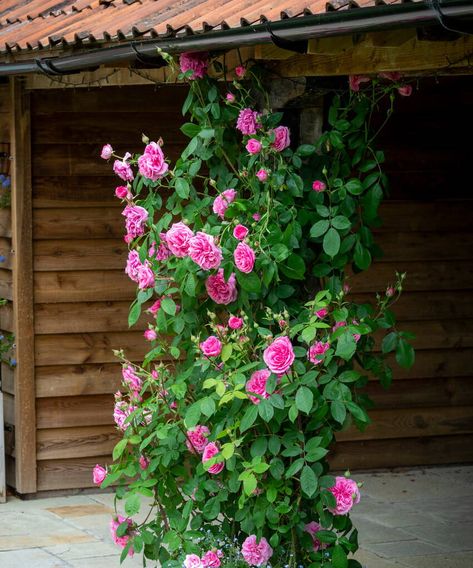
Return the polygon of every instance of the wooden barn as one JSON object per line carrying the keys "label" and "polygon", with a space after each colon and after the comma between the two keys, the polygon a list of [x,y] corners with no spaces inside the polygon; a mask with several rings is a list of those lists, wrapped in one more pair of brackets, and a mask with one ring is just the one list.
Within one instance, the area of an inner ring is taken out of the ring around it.
{"label": "wooden barn", "polygon": [[393,280],[395,270],[407,272],[406,290],[396,309],[403,327],[416,333],[417,361],[411,372],[397,371],[392,388],[386,392],[373,382],[368,389],[376,403],[372,425],[363,433],[352,430],[341,433],[332,465],[337,468],[361,469],[473,462],[473,203],[471,191],[471,133],[473,125],[473,4],[469,2],[443,0],[437,3],[365,0],[251,2],[194,0],[176,6],[168,0],[4,0],[0,6],[0,149],[7,157],[11,183],[11,205],[0,209],[0,296],[8,301],[0,310],[0,329],[15,334],[14,366],[4,362],[1,368],[7,483],[21,495],[92,487],[91,467],[108,462],[118,436],[112,418],[113,396],[122,377],[111,349],[124,347],[131,359],[140,359],[148,348],[142,336],[146,317],[130,331],[126,315],[135,290],[123,272],[127,249],[123,239],[123,220],[110,165],[99,158],[101,146],[109,141],[119,151],[140,151],[142,131],[152,139],[164,137],[167,155],[174,159],[183,145],[181,105],[187,91],[184,85],[166,83],[167,75],[155,47],[174,52],[207,50],[225,53],[227,63],[250,59],[263,61],[300,103],[287,105],[290,94],[279,105],[288,107],[293,130],[303,123],[302,138],[322,125],[331,84],[346,85],[347,75],[400,71],[414,84],[413,96],[398,101],[396,114],[381,135],[380,146],[385,150],[392,191],[383,208],[384,223],[377,236],[385,255],[367,272],[351,279],[352,294],[367,298]]}

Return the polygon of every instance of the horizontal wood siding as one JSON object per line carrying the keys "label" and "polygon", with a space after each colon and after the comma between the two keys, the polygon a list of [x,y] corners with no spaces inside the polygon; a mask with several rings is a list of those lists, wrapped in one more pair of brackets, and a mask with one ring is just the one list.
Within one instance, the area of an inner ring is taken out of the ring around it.
{"label": "horizontal wood siding", "polygon": [[[114,195],[115,186],[122,182],[112,172],[111,164],[100,159],[100,149],[106,143],[111,143],[118,153],[142,151],[141,133],[145,132],[152,140],[164,137],[166,154],[175,158],[186,141],[180,131],[180,109],[185,96],[182,88],[135,88],[42,92],[33,92],[32,107],[34,272],[35,304],[34,308],[35,330],[38,490],[77,488],[91,486],[91,468],[96,462],[108,462],[118,434],[113,424],[113,393],[119,388],[121,373],[112,349],[124,348],[129,359],[141,360],[148,348],[142,334],[150,317],[144,315],[132,331],[127,328],[128,306],[135,295],[135,285],[123,274],[128,249],[123,240],[124,228],[123,207]],[[0,254],[8,245],[6,233],[0,235]],[[6,224],[7,217],[0,217],[0,228]],[[7,292],[9,287],[6,280],[2,286]]]}

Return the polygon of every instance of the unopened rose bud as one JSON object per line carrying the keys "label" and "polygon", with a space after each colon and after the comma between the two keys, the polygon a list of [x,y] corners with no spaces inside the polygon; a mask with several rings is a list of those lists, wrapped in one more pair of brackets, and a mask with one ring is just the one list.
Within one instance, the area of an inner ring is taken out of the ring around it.
{"label": "unopened rose bud", "polygon": [[159,146],[163,146],[164,144],[164,142],[162,138],[160,137],[157,142]]}
{"label": "unopened rose bud", "polygon": [[142,142],[145,144],[149,144],[150,140],[148,136],[143,133],[142,136]]}
{"label": "unopened rose bud", "polygon": [[386,289],[386,296],[389,297],[393,297],[395,293],[395,289],[391,286]]}

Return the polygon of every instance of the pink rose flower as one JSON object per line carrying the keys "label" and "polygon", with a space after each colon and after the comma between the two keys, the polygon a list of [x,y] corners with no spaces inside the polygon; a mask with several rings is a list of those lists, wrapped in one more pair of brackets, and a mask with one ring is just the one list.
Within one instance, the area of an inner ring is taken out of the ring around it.
{"label": "pink rose flower", "polygon": [[222,344],[220,340],[215,336],[209,336],[205,341],[201,342],[199,346],[204,356],[209,357],[217,357],[221,352],[222,348]]}
{"label": "pink rose flower", "polygon": [[315,313],[318,318],[323,319],[327,316],[328,313],[328,309],[326,308],[322,308],[318,310]]}
{"label": "pink rose flower", "polygon": [[177,257],[184,257],[188,255],[189,241],[193,236],[193,232],[188,226],[181,222],[179,222],[172,225],[165,235],[166,243],[170,251]]}
{"label": "pink rose flower", "polygon": [[181,54],[179,60],[181,73],[185,73],[190,70],[194,72],[188,77],[192,80],[199,79],[203,78],[207,71],[208,65],[208,53],[204,52],[187,52]]}
{"label": "pink rose flower", "polygon": [[203,568],[203,566],[201,562],[201,559],[195,554],[189,554],[191,555],[186,555],[184,562],[184,568]]}
{"label": "pink rose flower", "polygon": [[157,339],[157,334],[155,330],[150,328],[146,330],[145,329],[144,336],[147,341],[153,341]]}
{"label": "pink rose flower", "polygon": [[134,368],[129,365],[122,368],[122,373],[123,383],[133,391],[140,391],[142,387],[142,382],[140,377],[136,375]]}
{"label": "pink rose flower", "polygon": [[[245,390],[249,395],[250,400],[256,405],[260,404],[262,398],[265,399],[269,398],[270,395],[266,392],[266,384],[269,377],[272,373],[267,369],[263,369],[254,372],[251,377],[247,382],[245,386]],[[261,396],[259,397],[251,396],[251,394],[256,394]]]}
{"label": "pink rose flower", "polygon": [[149,261],[146,260],[144,264],[141,265],[138,269],[138,275],[137,273],[138,281],[138,285],[139,289],[143,290],[144,289],[153,288],[155,284],[155,276],[153,271],[151,268]]}
{"label": "pink rose flower", "polygon": [[289,147],[290,143],[290,130],[285,126],[277,126],[273,131],[275,138],[274,142],[272,144],[272,148],[279,152],[283,151],[285,148]]}
{"label": "pink rose flower", "polygon": [[153,181],[156,181],[165,175],[168,170],[168,165],[165,160],[162,150],[159,144],[155,142],[150,142],[145,148],[143,155],[139,156],[138,163],[139,171],[141,175]]}
{"label": "pink rose flower", "polygon": [[321,543],[317,538],[317,533],[321,530],[323,530],[322,526],[318,523],[313,521],[305,525],[304,530],[306,532],[312,537],[313,543],[313,549],[316,553],[320,548],[324,548],[327,546]]}
{"label": "pink rose flower", "polygon": [[139,459],[139,465],[142,470],[146,470],[149,467],[150,461],[146,456],[142,455],[141,455]]}
{"label": "pink rose flower", "polygon": [[159,261],[161,262],[167,259],[171,256],[171,253],[166,243],[160,243],[157,250],[155,258]]}
{"label": "pink rose flower", "polygon": [[258,544],[256,535],[251,535],[246,538],[242,545],[242,549],[241,550],[243,557],[249,566],[255,566],[259,567],[264,565],[268,562],[274,552],[267,541],[263,536]]}
{"label": "pink rose flower", "polygon": [[[120,525],[125,522],[128,524],[128,533],[129,533],[133,526],[133,522],[130,518],[126,518],[119,514],[118,517],[110,522],[110,530],[112,538],[115,544],[119,546],[123,549],[127,545],[130,538],[129,534],[126,534],[122,536],[117,536],[117,530]],[[131,546],[128,552],[128,556],[133,556],[134,553],[133,546]]]}
{"label": "pink rose flower", "polygon": [[264,169],[260,169],[255,175],[260,182],[265,182],[268,178],[268,172]]}
{"label": "pink rose flower", "polygon": [[226,101],[232,103],[235,101],[235,95],[233,93],[229,92],[226,95]]}
{"label": "pink rose flower", "polygon": [[232,203],[238,193],[232,188],[227,189],[215,198],[213,205],[213,212],[218,215],[222,219],[223,219],[226,211],[230,203]]}
{"label": "pink rose flower", "polygon": [[138,282],[138,270],[142,265],[139,256],[138,252],[135,250],[131,250],[128,254],[127,264],[126,265],[125,272],[129,277],[129,278],[135,282]]}
{"label": "pink rose flower", "polygon": [[[202,457],[202,464],[208,461],[218,454],[220,450],[217,444],[213,442],[209,442],[206,446],[203,452]],[[215,475],[219,473],[223,470],[224,466],[224,461],[219,461],[208,468],[208,472]]]}
{"label": "pink rose flower", "polygon": [[120,430],[124,431],[128,428],[129,424],[127,421],[127,419],[130,415],[136,408],[136,407],[127,403],[126,401],[118,399],[115,403],[113,415],[115,423]]}
{"label": "pink rose flower", "polygon": [[277,375],[283,375],[289,370],[294,361],[295,357],[292,344],[290,340],[286,335],[275,339],[265,350],[263,354],[263,358],[268,368]]}
{"label": "pink rose flower", "polygon": [[252,216],[253,219],[257,222],[261,219],[261,215],[258,213],[254,213]]}
{"label": "pink rose flower", "polygon": [[121,214],[126,217],[125,226],[128,233],[132,238],[143,235],[146,222],[148,219],[148,211],[141,206],[133,205],[127,205]]}
{"label": "pink rose flower", "polygon": [[332,328],[332,332],[334,332],[338,329],[342,327],[346,326],[346,322],[344,321],[339,321],[341,322],[336,322]]}
{"label": "pink rose flower", "polygon": [[[358,343],[361,338],[361,334],[357,333],[354,333],[353,336],[355,340],[356,343]],[[359,322],[356,320],[352,320],[352,324],[355,325],[359,325]]]}
{"label": "pink rose flower", "polygon": [[98,464],[93,468],[93,483],[99,485],[102,483],[105,478],[107,474],[107,471],[103,467]]}
{"label": "pink rose flower", "polygon": [[237,299],[236,279],[234,274],[232,273],[227,281],[225,281],[223,269],[219,269],[218,273],[209,276],[205,284],[208,295],[215,303],[220,304],[227,305],[233,302]]}
{"label": "pink rose flower", "polygon": [[245,147],[249,154],[257,154],[261,152],[262,146],[261,142],[258,140],[254,138],[250,138],[247,143]]}
{"label": "pink rose flower", "polygon": [[115,196],[120,199],[125,199],[127,196],[128,192],[128,188],[125,186],[117,186],[115,190]]}
{"label": "pink rose flower", "polygon": [[197,232],[189,241],[188,254],[191,259],[204,270],[215,269],[219,267],[223,259],[221,249],[214,243],[214,237],[203,232]]}
{"label": "pink rose flower", "polygon": [[393,297],[395,293],[395,289],[391,286],[386,289],[386,296],[389,297]]}
{"label": "pink rose flower", "polygon": [[207,437],[210,433],[210,430],[206,426],[200,425],[196,425],[193,429],[186,432],[187,439],[186,440],[186,445],[188,449],[191,453],[202,453],[208,443]]}
{"label": "pink rose flower", "polygon": [[366,82],[370,82],[371,79],[369,77],[360,75],[350,75],[349,78],[349,86],[352,91],[358,92],[360,89],[361,84]]}
{"label": "pink rose flower", "polygon": [[222,565],[220,559],[223,555],[222,551],[218,550],[212,550],[207,552],[206,552],[202,558],[202,564],[204,568],[218,568]]}
{"label": "pink rose flower", "polygon": [[101,152],[100,157],[105,160],[106,160],[110,159],[113,153],[113,149],[111,145],[109,144],[105,144],[102,149]]}
{"label": "pink rose flower", "polygon": [[312,189],[317,192],[322,192],[326,189],[326,185],[323,181],[319,180],[315,180],[312,185]]}
{"label": "pink rose flower", "polygon": [[236,128],[244,135],[255,135],[257,130],[261,125],[258,121],[260,114],[257,112],[249,108],[245,108],[240,111],[237,121]]}
{"label": "pink rose flower", "polygon": [[131,155],[127,152],[124,157],[122,161],[116,159],[113,165],[113,170],[116,175],[125,181],[130,182],[134,180],[134,175],[130,165],[126,161]]}
{"label": "pink rose flower", "polygon": [[328,490],[335,496],[336,502],[335,508],[328,508],[331,513],[335,515],[345,515],[350,511],[354,504],[360,503],[360,494],[358,486],[355,481],[342,476],[337,476],[336,478],[335,485]]}
{"label": "pink rose flower", "polygon": [[411,95],[413,89],[411,85],[405,85],[399,88],[398,89],[398,93],[402,96],[403,96],[407,97]]}
{"label": "pink rose flower", "polygon": [[237,77],[241,79],[242,78],[245,76],[246,72],[246,68],[243,66],[237,66],[235,69],[235,73]]}
{"label": "pink rose flower", "polygon": [[331,347],[329,342],[324,343],[320,341],[318,341],[308,349],[308,357],[309,361],[316,365],[322,362],[323,358],[322,355]]}
{"label": "pink rose flower", "polygon": [[239,224],[234,228],[233,232],[233,236],[237,239],[242,240],[248,235],[249,231],[249,229],[243,225]]}
{"label": "pink rose flower", "polygon": [[382,72],[378,74],[378,77],[389,80],[395,82],[399,81],[400,80],[402,76],[400,72]]}
{"label": "pink rose flower", "polygon": [[243,325],[243,319],[235,316],[231,316],[228,321],[228,325],[231,329],[235,330],[240,329]]}
{"label": "pink rose flower", "polygon": [[243,242],[239,242],[234,252],[234,259],[236,267],[243,273],[249,273],[253,270],[255,262],[255,253],[252,248]]}
{"label": "pink rose flower", "polygon": [[153,315],[156,315],[158,312],[161,306],[161,299],[157,299],[152,305],[151,307],[146,310],[149,313]]}

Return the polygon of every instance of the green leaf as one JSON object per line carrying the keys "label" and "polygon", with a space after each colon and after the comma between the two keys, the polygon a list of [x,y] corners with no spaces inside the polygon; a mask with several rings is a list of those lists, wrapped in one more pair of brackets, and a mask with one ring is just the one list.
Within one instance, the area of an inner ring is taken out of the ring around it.
{"label": "green leaf", "polygon": [[139,512],[141,503],[139,495],[135,494],[130,496],[126,499],[125,506],[125,511],[128,516],[132,516],[137,514]]}
{"label": "green leaf", "polygon": [[346,217],[342,215],[338,215],[333,218],[331,222],[332,226],[336,228],[336,229],[343,230],[350,228],[352,224],[350,220]]}
{"label": "green leaf", "polygon": [[328,220],[321,220],[317,222],[311,227],[310,234],[311,237],[316,238],[326,233],[330,225]]}
{"label": "green leaf", "polygon": [[353,179],[346,183],[345,187],[347,191],[353,195],[360,195],[364,190],[363,186],[360,180],[358,179]]}
{"label": "green leaf", "polygon": [[348,411],[352,414],[354,418],[362,422],[368,423],[371,421],[370,420],[366,412],[359,406],[353,402],[348,400],[345,404]]}
{"label": "green leaf", "polygon": [[299,458],[292,463],[286,471],[285,475],[286,479],[292,477],[300,471],[303,466],[305,462],[304,458]]}
{"label": "green leaf", "polygon": [[213,138],[215,135],[215,130],[211,128],[203,128],[198,134],[202,139],[206,139],[207,140]]}
{"label": "green leaf", "polygon": [[196,295],[196,281],[195,277],[192,273],[188,273],[184,286],[184,292],[191,297],[195,297]]}
{"label": "green leaf", "polygon": [[331,227],[327,232],[324,237],[323,242],[323,249],[326,254],[333,257],[339,252],[340,246],[340,236],[338,232],[335,228]]}
{"label": "green leaf", "polygon": [[232,344],[227,344],[223,346],[221,354],[221,358],[223,362],[226,362],[231,357],[233,350]]}
{"label": "green leaf", "polygon": [[201,411],[205,416],[209,417],[213,415],[216,407],[215,402],[212,398],[208,397],[201,399],[200,404]]}
{"label": "green leaf", "polygon": [[381,347],[383,353],[387,353],[391,352],[395,350],[398,343],[398,336],[396,332],[391,332],[384,337],[382,342]]}
{"label": "green leaf", "polygon": [[287,260],[284,264],[280,265],[280,269],[288,278],[300,280],[304,279],[304,276],[306,268],[304,261],[301,257],[295,254],[291,254]]}
{"label": "green leaf", "polygon": [[300,480],[301,484],[301,488],[304,493],[310,498],[314,495],[317,489],[317,478],[314,472],[310,466],[306,465],[302,471]]}
{"label": "green leaf", "polygon": [[346,409],[344,404],[340,401],[333,401],[330,406],[330,410],[331,414],[335,421],[339,422],[342,425],[346,417]]}
{"label": "green leaf", "polygon": [[348,568],[348,563],[347,554],[341,546],[337,544],[333,549],[332,556],[332,564],[333,568]]}
{"label": "green leaf", "polygon": [[201,127],[199,125],[192,123],[184,123],[180,128],[181,131],[187,136],[191,138],[192,138],[197,135],[200,131]]}
{"label": "green leaf", "polygon": [[132,327],[138,320],[141,314],[141,304],[135,301],[131,306],[128,318],[128,323],[129,327]]}
{"label": "green leaf", "polygon": [[415,358],[415,352],[412,346],[408,342],[401,338],[396,348],[396,360],[399,365],[404,368],[410,368],[414,364]]}
{"label": "green leaf", "polygon": [[250,272],[252,273],[247,274],[237,271],[236,274],[237,280],[241,287],[248,292],[259,293],[261,289],[261,283],[260,279],[255,272]]}
{"label": "green leaf", "polygon": [[213,497],[206,502],[202,510],[203,516],[208,520],[212,520],[217,518],[220,513],[220,502],[217,497]]}
{"label": "green leaf", "polygon": [[308,414],[311,410],[313,405],[313,394],[311,390],[307,387],[301,386],[298,390],[296,394],[295,401],[297,409]]}
{"label": "green leaf", "polygon": [[360,270],[364,270],[368,269],[371,264],[372,259],[370,251],[359,242],[357,242],[355,246],[354,252],[354,256],[353,258],[356,265]]}
{"label": "green leaf", "polygon": [[268,422],[273,418],[274,414],[274,409],[269,400],[267,399],[263,399],[257,407],[258,408],[258,412],[262,419],[266,422]]}
{"label": "green leaf", "polygon": [[113,456],[112,456],[114,461],[117,461],[123,453],[128,443],[128,439],[121,439],[115,446],[113,450]]}
{"label": "green leaf", "polygon": [[189,184],[186,179],[182,178],[177,178],[175,184],[175,186],[176,192],[181,199],[185,199],[189,198],[190,188]]}
{"label": "green leaf", "polygon": [[316,448],[311,449],[311,451],[306,454],[306,457],[307,461],[313,462],[318,461],[327,455],[328,451],[327,449],[320,447]]}
{"label": "green leaf", "polygon": [[247,495],[251,495],[255,490],[257,486],[257,480],[255,476],[251,473],[250,475],[243,480],[243,485],[245,494]]}
{"label": "green leaf", "polygon": [[308,156],[312,154],[316,151],[316,147],[314,145],[308,144],[303,144],[297,148],[296,153],[301,156]]}
{"label": "green leaf", "polygon": [[201,409],[200,400],[191,405],[187,410],[185,417],[185,424],[188,429],[194,428],[198,424],[201,414]]}
{"label": "green leaf", "polygon": [[258,415],[258,406],[253,404],[247,408],[240,423],[240,432],[244,432],[250,428],[254,423]]}
{"label": "green leaf", "polygon": [[171,298],[166,297],[161,300],[161,309],[166,313],[169,315],[174,316],[176,312],[177,308],[175,303],[173,299]]}
{"label": "green leaf", "polygon": [[347,361],[351,359],[354,354],[356,350],[356,343],[352,333],[349,331],[347,331],[338,338],[336,351],[335,355]]}
{"label": "green leaf", "polygon": [[289,256],[290,252],[287,246],[281,243],[278,243],[271,247],[271,253],[275,260],[279,262],[283,261],[284,260]]}

